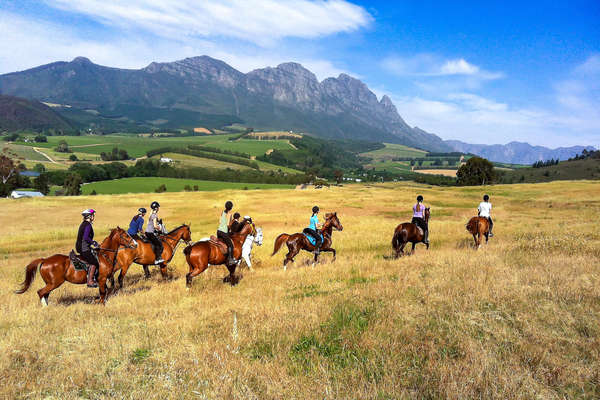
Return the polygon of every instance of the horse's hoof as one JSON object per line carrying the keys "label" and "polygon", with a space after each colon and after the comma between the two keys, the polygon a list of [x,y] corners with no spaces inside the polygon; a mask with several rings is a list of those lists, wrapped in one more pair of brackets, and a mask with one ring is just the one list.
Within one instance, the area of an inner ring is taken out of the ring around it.
{"label": "horse's hoof", "polygon": [[41,300],[42,307],[47,307],[48,305],[47,301],[45,297],[42,297]]}

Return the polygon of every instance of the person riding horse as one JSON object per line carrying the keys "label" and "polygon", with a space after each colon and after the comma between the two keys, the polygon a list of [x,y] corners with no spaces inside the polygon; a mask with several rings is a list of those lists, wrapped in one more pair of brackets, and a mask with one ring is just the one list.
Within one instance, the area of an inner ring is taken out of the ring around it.
{"label": "person riding horse", "polygon": [[154,200],[150,206],[152,210],[148,222],[146,229],[146,236],[151,243],[155,254],[155,264],[157,265],[163,263],[164,261],[162,257],[163,247],[162,243],[159,238],[157,234],[162,232],[162,228],[159,223],[158,214],[160,208],[160,204]]}
{"label": "person riding horse", "polygon": [[234,265],[236,262],[233,256],[233,243],[230,236],[229,231],[232,224],[232,216],[231,212],[234,204],[230,201],[225,202],[225,208],[221,213],[219,226],[217,230],[217,237],[223,241],[227,246],[227,265]]}
{"label": "person riding horse", "polygon": [[424,236],[423,243],[429,245],[428,234],[428,225],[425,221],[424,217],[424,213],[426,208],[422,203],[424,199],[422,195],[417,195],[417,203],[413,207],[413,217],[411,222],[421,228],[424,232]]}
{"label": "person riding horse", "polygon": [[491,217],[491,213],[492,205],[489,201],[489,195],[485,194],[483,197],[483,202],[480,203],[478,207],[478,216],[486,218],[489,222],[489,237],[493,237],[494,236],[492,232],[493,226],[493,222]]}
{"label": "person riding horse", "polygon": [[99,262],[92,249],[98,247],[98,243],[93,240],[94,234],[92,224],[95,218],[95,210],[91,209],[87,209],[82,212],[83,220],[79,227],[76,243],[75,247],[80,256],[80,258],[89,264],[87,279],[87,286],[91,288],[97,288],[98,284],[96,280],[95,274],[99,267]]}
{"label": "person riding horse", "polygon": [[311,237],[315,240],[315,249],[314,251],[315,255],[319,255],[320,251],[320,248],[322,244],[322,239],[321,235],[317,230],[322,226],[319,222],[318,218],[319,208],[317,205],[312,208],[312,215],[310,219],[309,227],[304,229],[303,232]]}
{"label": "person riding horse", "polygon": [[237,212],[233,214],[233,219],[229,227],[229,233],[238,233],[241,229],[243,226],[239,219],[242,216]]}
{"label": "person riding horse", "polygon": [[127,232],[130,236],[136,240],[141,240],[141,235],[143,231],[144,217],[147,211],[144,207],[138,209],[138,213],[133,217],[130,223],[129,228]]}

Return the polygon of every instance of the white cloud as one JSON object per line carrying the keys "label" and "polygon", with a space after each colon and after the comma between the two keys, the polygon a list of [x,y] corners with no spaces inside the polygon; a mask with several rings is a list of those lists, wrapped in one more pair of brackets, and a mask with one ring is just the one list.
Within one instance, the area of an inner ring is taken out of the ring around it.
{"label": "white cloud", "polygon": [[374,18],[363,8],[343,0],[155,0],[130,0],[126,2],[112,0],[45,0],[48,5],[69,12],[74,12],[88,16],[106,25],[116,26],[122,29],[147,31],[157,36],[180,40],[192,37],[230,37],[263,45],[273,44],[279,39],[287,37],[308,38],[316,38],[342,32],[350,32],[369,25]]}
{"label": "white cloud", "polygon": [[399,76],[418,77],[435,77],[458,76],[468,76],[484,80],[492,80],[501,78],[505,75],[499,72],[492,72],[481,69],[479,66],[467,62],[464,58],[448,59],[444,59],[437,55],[426,53],[422,53],[409,57],[404,57],[392,56],[385,58],[382,62],[383,68],[389,72]]}

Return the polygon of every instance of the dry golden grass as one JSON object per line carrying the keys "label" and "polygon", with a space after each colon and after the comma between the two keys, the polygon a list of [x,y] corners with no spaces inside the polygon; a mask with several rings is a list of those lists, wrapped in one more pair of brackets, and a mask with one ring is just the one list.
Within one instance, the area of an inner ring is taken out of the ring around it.
{"label": "dry golden grass", "polygon": [[[184,193],[32,199],[21,201],[0,199],[0,398],[39,398],[250,399],[537,398],[600,398],[600,234],[597,225],[600,208],[600,185],[594,182],[562,182],[548,184],[496,186],[481,188],[438,188],[407,183],[371,186],[354,185],[322,191],[246,191],[207,193]],[[217,266],[195,279],[191,291],[185,291],[186,263],[180,250],[171,266],[172,280],[164,282],[156,270],[149,281],[142,280],[141,266],[131,266],[125,288],[109,298],[106,307],[91,304],[98,291],[66,283],[50,295],[50,306],[42,309],[35,291],[44,285],[38,275],[29,292],[19,296],[12,293],[24,276],[24,267],[33,258],[72,249],[79,220],[79,211],[89,206],[98,210],[95,232],[103,238],[109,227],[127,224],[135,209],[158,199],[163,217],[170,227],[191,220],[193,237],[197,239],[216,229],[218,212],[225,200],[232,199],[240,213],[252,215],[265,234],[265,245],[255,249],[256,272],[243,271],[245,278],[234,288],[220,282],[226,271]],[[285,273],[281,268],[284,252],[270,258],[274,238],[279,232],[297,232],[307,224],[314,203],[324,211],[337,210],[345,231],[334,233],[334,246],[339,250],[337,262],[305,267],[309,254],[304,252]],[[432,209],[430,252],[420,244],[415,255],[397,260],[388,259],[392,232],[397,223],[409,220],[412,201],[421,192]],[[464,226],[485,190],[491,195],[496,219],[495,236],[488,246],[475,253]]]}
{"label": "dry golden grass", "polygon": [[438,175],[442,175],[452,177],[456,177],[457,170],[449,169],[418,169],[420,170],[416,170],[416,172],[426,174]]}

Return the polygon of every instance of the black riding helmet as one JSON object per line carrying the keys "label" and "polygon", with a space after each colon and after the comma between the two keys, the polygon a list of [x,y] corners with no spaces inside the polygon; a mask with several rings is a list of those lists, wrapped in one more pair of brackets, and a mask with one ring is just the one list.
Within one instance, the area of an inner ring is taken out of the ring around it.
{"label": "black riding helmet", "polygon": [[233,218],[235,219],[239,219],[241,215],[237,212],[235,214],[234,212]]}
{"label": "black riding helmet", "polygon": [[227,201],[225,204],[225,208],[228,212],[229,211],[233,208],[233,203],[231,201]]}
{"label": "black riding helmet", "polygon": [[312,209],[313,214],[316,213],[320,212],[319,211],[319,207],[318,206],[314,206]]}
{"label": "black riding helmet", "polygon": [[489,199],[489,195],[485,194],[483,197],[483,199],[484,201],[488,201]]}
{"label": "black riding helmet", "polygon": [[146,208],[141,207],[141,208],[138,209],[138,213],[142,214],[146,214],[147,212]]}
{"label": "black riding helmet", "polygon": [[160,205],[157,201],[153,201],[150,206],[152,210],[156,210],[157,209],[161,206]]}
{"label": "black riding helmet", "polygon": [[424,199],[422,195],[418,195],[417,197],[417,201],[420,202],[422,202]]}

